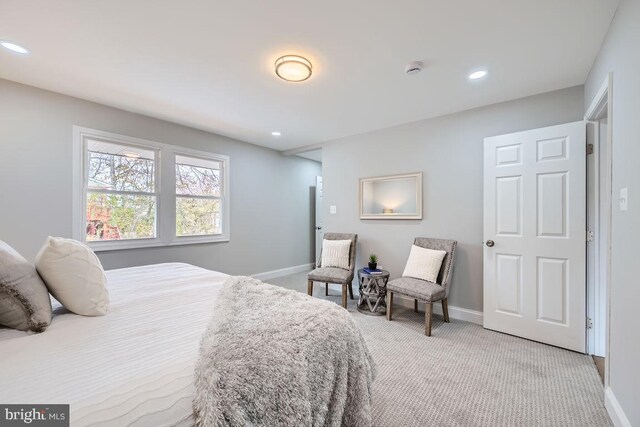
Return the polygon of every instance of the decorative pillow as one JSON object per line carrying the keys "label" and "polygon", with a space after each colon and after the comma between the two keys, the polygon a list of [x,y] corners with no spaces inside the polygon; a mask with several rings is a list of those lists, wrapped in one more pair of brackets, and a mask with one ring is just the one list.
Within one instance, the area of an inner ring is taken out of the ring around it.
{"label": "decorative pillow", "polygon": [[351,240],[330,240],[324,239],[323,241],[321,261],[321,267],[335,267],[349,270],[349,260]]}
{"label": "decorative pillow", "polygon": [[24,331],[42,332],[50,325],[52,317],[52,310],[50,297],[46,287],[38,275],[34,266],[4,242],[0,241],[0,325]]}
{"label": "decorative pillow", "polygon": [[409,257],[403,273],[403,277],[411,277],[435,283],[437,283],[437,278],[444,258],[447,252],[443,250],[434,250],[413,245],[411,249]]}
{"label": "decorative pillow", "polygon": [[106,276],[99,260],[93,251],[86,245],[75,240],[53,237],[49,237],[36,257],[36,268],[50,292],[64,307],[77,314],[89,316],[100,316],[106,314],[109,302],[109,296],[106,284]]}

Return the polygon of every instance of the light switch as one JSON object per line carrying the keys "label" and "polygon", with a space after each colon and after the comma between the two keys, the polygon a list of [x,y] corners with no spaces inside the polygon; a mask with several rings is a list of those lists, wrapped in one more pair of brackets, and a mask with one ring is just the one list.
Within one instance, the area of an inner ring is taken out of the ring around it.
{"label": "light switch", "polygon": [[330,208],[330,214],[336,214],[337,212],[337,207],[335,205],[331,205]]}
{"label": "light switch", "polygon": [[620,189],[619,196],[619,201],[620,211],[628,211],[628,190],[625,186],[625,188]]}

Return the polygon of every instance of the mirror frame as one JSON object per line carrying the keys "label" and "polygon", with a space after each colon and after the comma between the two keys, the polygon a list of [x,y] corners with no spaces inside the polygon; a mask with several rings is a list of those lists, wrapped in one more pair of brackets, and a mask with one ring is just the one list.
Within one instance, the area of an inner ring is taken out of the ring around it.
{"label": "mirror frame", "polygon": [[[422,186],[423,176],[422,172],[411,173],[365,178],[359,178],[359,207],[360,219],[368,219],[401,220],[419,220],[423,219],[422,196]],[[417,214],[386,214],[382,213],[378,214],[368,214],[363,211],[363,187],[365,183],[393,179],[400,179],[404,178],[416,178],[416,198]]]}

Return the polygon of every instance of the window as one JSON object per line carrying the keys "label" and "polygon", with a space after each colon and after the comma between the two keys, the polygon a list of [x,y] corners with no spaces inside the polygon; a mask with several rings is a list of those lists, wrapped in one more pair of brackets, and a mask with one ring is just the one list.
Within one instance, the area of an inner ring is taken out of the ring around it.
{"label": "window", "polygon": [[86,199],[86,241],[95,241],[141,239],[155,238],[157,234],[156,225],[157,188],[155,176],[157,153],[154,151],[87,138],[88,168]]}
{"label": "window", "polygon": [[176,236],[188,236],[220,234],[222,229],[221,217],[222,189],[220,173],[222,168],[221,162],[217,161],[176,155],[175,160],[176,190]]}
{"label": "window", "polygon": [[229,241],[229,157],[78,127],[74,127],[75,160],[74,165],[74,208],[73,223],[74,237],[89,244],[94,250],[107,250],[194,243]]}

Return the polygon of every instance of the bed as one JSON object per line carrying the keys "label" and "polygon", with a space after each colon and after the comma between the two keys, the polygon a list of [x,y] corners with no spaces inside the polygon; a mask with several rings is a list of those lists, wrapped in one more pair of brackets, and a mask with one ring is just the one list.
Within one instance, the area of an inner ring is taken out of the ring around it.
{"label": "bed", "polygon": [[199,353],[200,338],[213,314],[212,307],[227,275],[180,263],[170,263],[107,271],[111,302],[108,315],[101,317],[86,317],[70,314],[57,304],[51,326],[42,334],[28,335],[20,331],[0,328],[0,403],[18,403],[71,404],[70,422],[74,426],[112,426],[116,425],[151,426],[192,425],[193,374]]}

